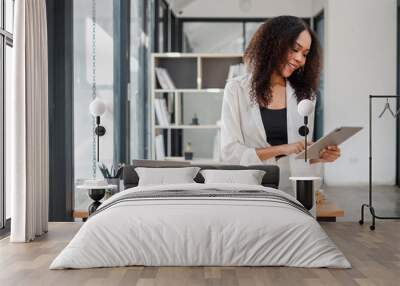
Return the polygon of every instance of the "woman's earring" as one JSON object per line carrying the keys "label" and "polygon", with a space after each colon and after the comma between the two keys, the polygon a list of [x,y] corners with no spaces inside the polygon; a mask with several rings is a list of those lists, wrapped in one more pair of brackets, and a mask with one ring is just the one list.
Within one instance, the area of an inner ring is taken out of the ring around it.
{"label": "woman's earring", "polygon": [[304,71],[304,66],[301,66],[298,70],[299,73],[303,73]]}

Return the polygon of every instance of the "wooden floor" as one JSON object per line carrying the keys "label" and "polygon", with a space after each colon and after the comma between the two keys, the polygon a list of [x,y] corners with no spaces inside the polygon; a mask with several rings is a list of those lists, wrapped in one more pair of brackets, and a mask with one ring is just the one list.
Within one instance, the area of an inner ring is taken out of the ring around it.
{"label": "wooden floor", "polygon": [[361,226],[354,222],[321,223],[331,238],[344,253],[352,264],[353,268],[348,270],[338,269],[312,269],[281,267],[134,267],[91,269],[85,270],[48,270],[48,266],[55,257],[66,245],[80,227],[82,223],[50,223],[49,233],[43,237],[29,244],[10,244],[7,238],[0,241],[0,286],[35,285],[66,285],[70,286],[79,285],[135,285],[139,286],[162,285],[172,286],[187,285],[225,285],[229,286],[240,285],[252,286],[271,285],[380,285],[388,286],[400,284],[400,222],[384,221],[377,224],[377,229],[373,232],[369,230],[368,225]]}
{"label": "wooden floor", "polygon": [[[338,221],[352,221],[357,222],[360,218],[361,214],[360,210],[361,204],[369,202],[368,193],[368,186],[323,186],[324,193],[329,201],[333,202],[340,208],[344,210],[344,217],[338,218]],[[373,186],[373,205],[378,216],[400,217],[400,188],[395,186]],[[371,216],[369,210],[365,208],[366,220],[371,220]]]}

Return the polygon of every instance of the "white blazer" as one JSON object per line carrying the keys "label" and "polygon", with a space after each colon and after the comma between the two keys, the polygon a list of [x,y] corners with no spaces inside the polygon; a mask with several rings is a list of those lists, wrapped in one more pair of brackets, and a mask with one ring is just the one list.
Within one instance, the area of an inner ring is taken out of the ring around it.
{"label": "white blazer", "polygon": [[[251,74],[247,74],[232,79],[227,82],[224,92],[221,123],[221,158],[223,162],[242,165],[267,164],[278,165],[282,168],[288,168],[290,176],[318,176],[320,172],[320,164],[315,164],[311,165],[303,160],[295,160],[293,155],[288,156],[288,159],[284,157],[277,162],[274,158],[262,161],[256,153],[256,149],[270,146],[267,139],[261,116],[259,105],[251,101],[249,94],[251,84],[250,81]],[[287,125],[288,143],[292,143],[305,139],[298,132],[299,127],[304,124],[304,118],[297,113],[297,101],[293,89],[288,81],[286,81],[287,111]],[[307,139],[312,138],[314,121],[314,111],[309,118],[308,127],[310,131]],[[277,163],[281,160],[287,162],[288,167]],[[289,178],[280,178],[287,180]]]}

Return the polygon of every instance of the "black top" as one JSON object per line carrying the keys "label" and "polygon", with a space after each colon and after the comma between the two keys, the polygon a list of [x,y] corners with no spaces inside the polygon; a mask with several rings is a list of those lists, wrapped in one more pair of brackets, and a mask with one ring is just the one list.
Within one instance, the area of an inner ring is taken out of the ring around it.
{"label": "black top", "polygon": [[266,134],[268,143],[273,146],[277,145],[288,144],[287,129],[287,108],[279,109],[271,109],[260,107],[261,116],[264,127]]}

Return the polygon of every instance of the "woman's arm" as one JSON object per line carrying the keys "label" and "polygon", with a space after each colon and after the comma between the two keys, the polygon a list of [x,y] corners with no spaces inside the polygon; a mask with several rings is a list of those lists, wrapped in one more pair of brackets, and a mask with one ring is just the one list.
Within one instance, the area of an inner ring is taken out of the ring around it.
{"label": "woman's arm", "polygon": [[281,145],[276,145],[278,146],[274,146],[261,148],[256,149],[256,153],[260,160],[264,161],[277,156],[282,155]]}
{"label": "woman's arm", "polygon": [[233,164],[248,165],[261,164],[263,163],[256,154],[256,149],[244,144],[244,141],[242,129],[240,121],[240,107],[238,91],[240,87],[238,85],[235,81],[228,81],[224,91],[221,120],[221,161]]}
{"label": "woman's arm", "polygon": [[277,156],[284,155],[296,154],[304,150],[304,141],[299,141],[294,143],[288,144],[284,144],[275,146],[267,147],[256,149],[256,153],[260,160],[266,160]]}

